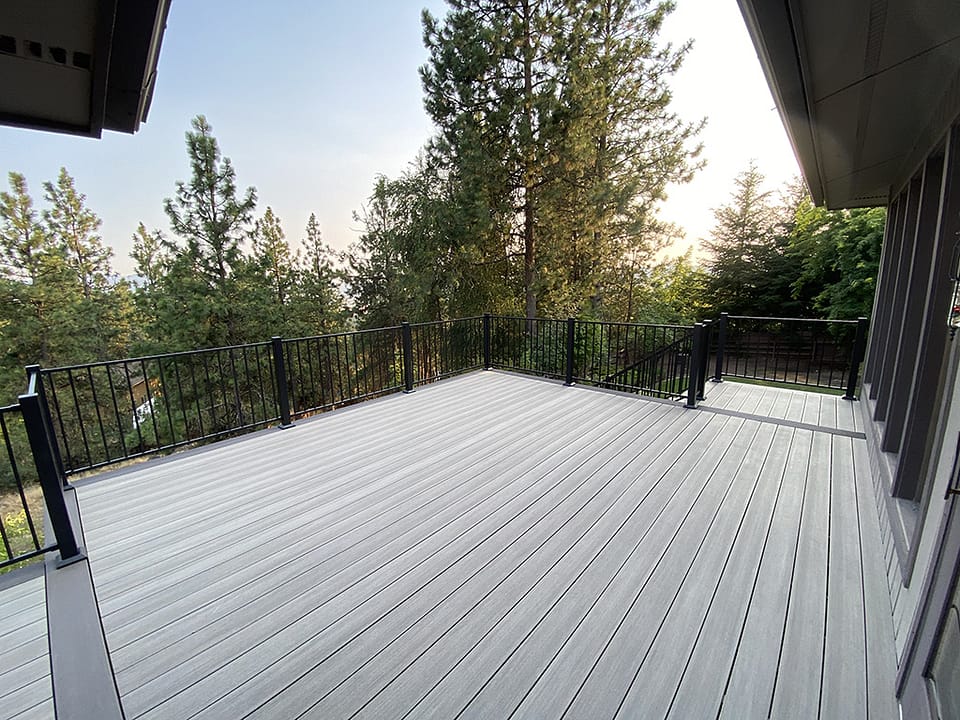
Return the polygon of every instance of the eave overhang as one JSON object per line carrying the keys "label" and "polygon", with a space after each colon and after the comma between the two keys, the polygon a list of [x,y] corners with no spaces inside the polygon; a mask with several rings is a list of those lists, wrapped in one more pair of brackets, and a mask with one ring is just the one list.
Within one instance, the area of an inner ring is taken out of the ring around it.
{"label": "eave overhang", "polygon": [[739,0],[742,13],[805,179],[816,203],[832,208],[882,205],[909,180],[923,159],[940,142],[960,112],[960,3],[952,0],[798,0]]}
{"label": "eave overhang", "polygon": [[169,8],[168,0],[5,0],[0,5],[0,124],[95,137],[100,137],[103,130],[134,133],[146,118],[152,97],[161,42]]}

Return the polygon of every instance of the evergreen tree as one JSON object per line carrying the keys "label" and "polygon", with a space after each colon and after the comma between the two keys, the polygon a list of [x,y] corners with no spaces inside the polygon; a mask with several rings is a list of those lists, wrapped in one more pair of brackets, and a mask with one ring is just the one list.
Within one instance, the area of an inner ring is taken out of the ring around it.
{"label": "evergreen tree", "polygon": [[65,168],[61,168],[56,184],[49,182],[44,183],[45,196],[50,208],[43,213],[49,235],[59,244],[81,288],[85,301],[93,300],[95,292],[104,290],[108,283],[111,272],[110,261],[112,250],[104,245],[102,238],[98,233],[102,223],[95,213],[85,206],[86,196],[76,191],[74,181]]}
{"label": "evergreen tree", "polygon": [[165,286],[165,280],[172,261],[169,246],[160,230],[148,231],[145,225],[141,222],[133,236],[133,245],[130,256],[135,262],[135,270],[138,280],[133,292],[133,300],[138,313],[137,325],[142,329],[137,342],[147,344],[137,350],[145,353],[164,350],[162,332],[158,324]]}
{"label": "evergreen tree", "polygon": [[311,214],[305,229],[306,235],[302,242],[304,249],[298,281],[295,290],[295,305],[299,334],[323,334],[342,330],[346,314],[343,297],[338,288],[340,274],[336,268],[336,254],[323,240],[320,226],[315,214]]}
{"label": "evergreen tree", "polygon": [[657,36],[674,3],[627,0],[569,0],[566,4],[571,20],[565,27],[563,81],[560,92],[561,111],[567,119],[558,148],[563,165],[556,182],[546,186],[543,201],[545,266],[549,266],[555,281],[545,291],[559,290],[569,298],[562,313],[602,313],[600,306],[613,289],[605,286],[617,276],[609,271],[629,257],[632,264],[649,265],[667,231],[655,218],[655,203],[664,198],[667,183],[688,181],[698,166],[699,146],[692,144],[702,125],[685,123],[670,110],[671,95],[667,80],[678,70],[691,44],[658,46]]}
{"label": "evergreen tree", "polygon": [[558,0],[450,0],[451,8],[442,23],[425,11],[423,15],[424,41],[431,57],[421,71],[427,112],[439,127],[444,145],[449,148],[458,170],[470,178],[467,184],[489,199],[493,229],[505,232],[511,248],[518,246],[522,257],[523,298],[526,317],[533,318],[537,311],[537,212],[539,196],[559,161],[551,151],[558,130],[557,93],[559,74],[556,60],[560,50],[554,46],[564,15]]}
{"label": "evergreen tree", "polygon": [[262,218],[256,222],[252,236],[252,253],[240,274],[240,282],[245,310],[243,320],[245,334],[249,339],[270,337],[274,335],[289,335],[291,331],[291,301],[297,279],[298,253],[293,252],[287,242],[280,220],[268,205]]}
{"label": "evergreen tree", "polygon": [[166,303],[166,335],[182,347],[235,344],[245,339],[238,312],[239,299],[233,274],[242,257],[241,242],[249,233],[249,227],[256,202],[256,190],[250,186],[241,196],[237,192],[235,171],[229,159],[221,157],[219,146],[206,119],[201,114],[192,121],[193,130],[186,133],[186,146],[191,169],[191,180],[177,183],[175,197],[164,200],[164,208],[169,218],[173,234],[185,242],[185,249],[174,248],[176,256],[167,277],[172,295],[180,297],[180,303]]}
{"label": "evergreen tree", "polygon": [[[708,265],[711,275],[710,289],[716,313],[724,311],[739,315],[759,315],[770,314],[762,301],[770,294],[765,292],[772,260],[783,252],[784,241],[771,193],[763,189],[764,177],[752,160],[747,168],[737,176],[730,203],[714,210],[716,224],[711,233],[711,240],[702,243],[711,255]],[[785,313],[773,312],[778,316]]]}
{"label": "evergreen tree", "polygon": [[[424,39],[431,58],[421,71],[427,110],[441,131],[430,149],[447,159],[464,217],[479,206],[478,221],[454,223],[480,240],[483,262],[507,263],[499,272],[509,284],[518,276],[526,316],[534,317],[539,303],[548,311],[578,312],[598,302],[607,268],[624,256],[652,253],[653,204],[663,197],[665,184],[687,180],[696,167],[697,147],[688,147],[700,126],[685,124],[669,111],[670,95],[666,81],[681,63],[688,47],[657,46],[656,37],[673,3],[630,0],[456,0],[442,22],[424,12]],[[520,273],[511,271],[519,258]]]}
{"label": "evergreen tree", "polygon": [[874,299],[886,213],[884,208],[859,209],[830,211],[813,205],[807,194],[796,208],[796,217],[790,238],[789,255],[797,270],[792,283],[793,295],[804,302],[810,316],[838,319],[853,319],[870,316]]}
{"label": "evergreen tree", "polygon": [[48,237],[40,223],[27,187],[26,178],[21,174],[11,171],[8,175],[11,192],[0,192],[0,266],[8,279],[34,284],[39,283],[44,254],[49,251]]}
{"label": "evergreen tree", "polygon": [[86,196],[76,190],[74,181],[65,168],[61,168],[56,183],[44,182],[45,196],[48,207],[43,213],[47,234],[55,245],[69,272],[69,278],[58,290],[68,297],[71,293],[79,292],[80,298],[59,321],[67,326],[72,336],[71,349],[66,355],[71,363],[104,359],[126,343],[117,335],[119,328],[111,322],[111,318],[126,317],[129,311],[129,294],[112,292],[118,281],[113,276],[110,260],[113,253],[99,234],[101,220],[86,204]]}
{"label": "evergreen tree", "polygon": [[398,213],[394,205],[389,179],[379,176],[366,205],[353,217],[363,225],[364,230],[359,241],[348,250],[347,282],[354,311],[362,327],[383,327],[397,324],[412,317],[412,299],[404,281],[404,268],[397,239],[400,229]]}

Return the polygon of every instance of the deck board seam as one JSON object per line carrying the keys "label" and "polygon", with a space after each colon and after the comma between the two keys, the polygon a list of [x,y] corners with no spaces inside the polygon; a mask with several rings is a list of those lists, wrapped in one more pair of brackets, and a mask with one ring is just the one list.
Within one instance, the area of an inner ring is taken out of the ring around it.
{"label": "deck board seam", "polygon": [[864,433],[845,429],[816,425],[794,420],[781,418],[774,418],[742,412],[735,410],[705,405],[699,405],[697,410],[723,415],[727,415],[768,424],[774,424],[792,428],[824,433],[856,439],[867,439]]}

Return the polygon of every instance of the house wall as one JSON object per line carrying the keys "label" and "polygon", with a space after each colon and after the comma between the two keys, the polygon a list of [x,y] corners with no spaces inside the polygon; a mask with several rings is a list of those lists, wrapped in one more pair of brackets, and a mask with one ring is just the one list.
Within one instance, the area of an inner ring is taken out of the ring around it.
{"label": "house wall", "polygon": [[916,712],[930,655],[929,642],[917,640],[940,622],[930,614],[931,588],[943,585],[943,575],[953,573],[954,559],[946,566],[940,552],[948,526],[953,499],[946,491],[956,481],[960,442],[960,332],[955,338],[950,326],[954,307],[960,304],[957,295],[960,254],[960,117],[900,189],[894,188],[890,201],[860,406],[868,447],[886,565],[900,675],[898,688],[912,688],[909,695],[901,697],[906,711]]}

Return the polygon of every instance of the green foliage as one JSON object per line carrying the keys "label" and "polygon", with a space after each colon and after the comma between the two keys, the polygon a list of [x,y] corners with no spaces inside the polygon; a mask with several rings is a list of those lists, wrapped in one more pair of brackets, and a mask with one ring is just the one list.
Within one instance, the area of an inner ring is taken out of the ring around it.
{"label": "green foliage", "polygon": [[708,266],[708,306],[713,314],[723,311],[739,315],[849,319],[870,315],[875,291],[885,214],[882,208],[829,211],[815,206],[799,180],[788,184],[778,199],[762,188],[764,178],[752,162],[736,179],[730,203],[715,211],[717,222],[710,241],[703,244],[712,253]]}
{"label": "green foliage", "polygon": [[[689,180],[699,148],[689,146],[700,126],[683,123],[671,112],[667,79],[677,70],[689,46],[658,46],[657,36],[672,3],[629,0],[455,0],[442,21],[424,12],[424,41],[431,58],[421,70],[427,110],[440,130],[429,150],[443,161],[448,180],[450,215],[460,215],[448,223],[456,247],[470,244],[463,257],[470,268],[460,278],[476,278],[475,268],[493,268],[492,286],[474,294],[491,299],[510,297],[527,315],[597,312],[610,284],[618,278],[607,270],[626,254],[650,256],[655,249],[653,207],[668,183]],[[451,306],[458,306],[465,284],[450,284]]]}
{"label": "green foliage", "polygon": [[166,305],[163,309],[168,316],[163,328],[166,338],[177,338],[179,346],[206,347],[242,343],[243,331],[238,310],[241,294],[234,276],[242,256],[241,242],[248,235],[256,202],[256,190],[250,186],[241,197],[236,188],[235,171],[229,158],[223,158],[211,127],[201,114],[192,121],[193,130],[186,133],[186,147],[191,169],[191,180],[177,183],[175,197],[164,200],[164,208],[175,236],[184,242],[184,247],[171,243],[171,251],[176,255],[166,278],[168,294],[180,298],[182,307]]}
{"label": "green foliage", "polygon": [[814,207],[808,198],[798,207],[796,224],[791,236],[791,254],[801,269],[799,276],[791,283],[794,297],[804,298],[817,316],[833,319],[852,319],[869,316],[874,299],[886,213],[882,208],[831,211]]}

